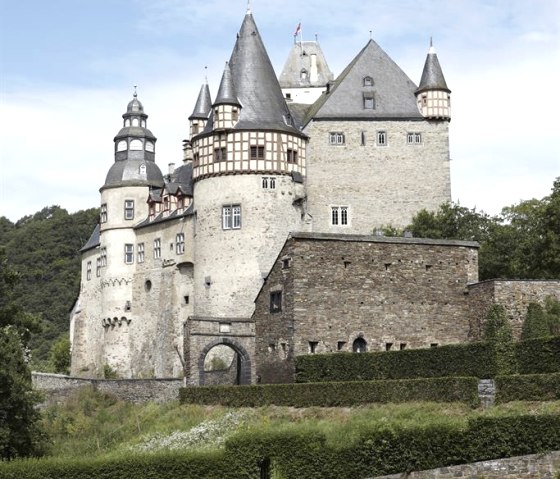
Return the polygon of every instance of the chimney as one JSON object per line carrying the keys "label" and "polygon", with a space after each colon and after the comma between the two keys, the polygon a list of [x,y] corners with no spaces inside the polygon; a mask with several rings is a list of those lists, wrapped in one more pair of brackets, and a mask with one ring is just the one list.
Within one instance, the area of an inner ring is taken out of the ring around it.
{"label": "chimney", "polygon": [[175,167],[175,163],[169,163],[168,165],[169,171],[169,175],[172,175],[174,173]]}

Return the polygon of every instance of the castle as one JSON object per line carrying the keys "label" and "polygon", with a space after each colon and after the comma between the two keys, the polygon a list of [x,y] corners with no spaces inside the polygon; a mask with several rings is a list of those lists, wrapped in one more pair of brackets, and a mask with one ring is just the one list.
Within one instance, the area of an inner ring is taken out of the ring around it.
{"label": "castle", "polygon": [[294,355],[330,351],[353,351],[432,346],[475,339],[477,318],[469,316],[468,287],[478,282],[476,243],[371,236],[381,225],[405,226],[420,209],[433,210],[451,199],[449,157],[450,94],[435,51],[430,47],[418,87],[373,40],[369,41],[335,80],[317,42],[295,42],[280,77],[276,76],[251,12],[247,11],[213,101],[208,84],[203,84],[189,120],[188,140],[183,143],[183,163],[163,174],[155,161],[157,139],[147,127],[147,115],[135,92],[123,116],[123,126],[114,138],[114,161],[101,188],[100,222],[82,251],[81,293],[71,315],[72,375],[97,378],[108,367],[124,378],[185,377],[187,384],[276,382],[289,379]]}

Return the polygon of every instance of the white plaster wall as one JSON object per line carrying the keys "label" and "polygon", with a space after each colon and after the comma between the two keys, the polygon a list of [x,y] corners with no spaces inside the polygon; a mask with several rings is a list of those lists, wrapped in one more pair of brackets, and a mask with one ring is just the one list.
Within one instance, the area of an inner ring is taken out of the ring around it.
{"label": "white plaster wall", "polygon": [[[405,227],[420,209],[436,210],[443,202],[451,201],[448,129],[448,122],[410,121],[314,121],[309,124],[306,132],[311,138],[308,146],[307,181],[309,212],[313,219],[313,231],[322,232],[361,234],[372,234],[374,228],[385,225]],[[350,214],[350,223],[347,227],[331,225],[331,206],[349,206]],[[346,141],[344,145],[329,145],[329,132],[344,132]],[[422,145],[407,145],[408,132],[422,133]],[[376,146],[376,133],[381,130],[387,131],[388,146]],[[361,145],[361,132],[365,134],[365,146]]]}
{"label": "white plaster wall", "polygon": [[[250,317],[254,308],[254,300],[266,276],[290,231],[299,231],[303,228],[302,208],[293,205],[293,201],[304,196],[303,184],[294,183],[290,176],[276,176],[276,189],[266,189],[262,188],[262,177],[272,175],[243,174],[208,178],[195,183],[194,192],[196,209],[195,248],[194,256],[196,265],[194,275],[195,303],[194,315],[204,317]],[[222,206],[240,203],[242,212],[242,229],[222,230]],[[205,279],[211,280],[209,286]]]}

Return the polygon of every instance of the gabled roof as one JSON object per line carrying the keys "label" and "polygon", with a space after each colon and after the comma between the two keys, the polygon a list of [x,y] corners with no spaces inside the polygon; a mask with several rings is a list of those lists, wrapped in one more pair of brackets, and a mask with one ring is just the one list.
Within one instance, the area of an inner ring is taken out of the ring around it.
{"label": "gabled roof", "polygon": [[[313,87],[324,87],[328,82],[333,80],[334,76],[329,68],[321,48],[317,41],[307,41],[294,43],[279,78],[279,83],[282,88]],[[315,55],[317,74],[317,78],[311,78],[312,56]],[[307,72],[306,78],[302,78],[302,69]]]}
{"label": "gabled roof", "polygon": [[435,50],[432,44],[430,44],[430,48],[426,58],[420,83],[416,93],[420,93],[427,90],[442,90],[450,92],[448,88]]}
{"label": "gabled roof", "polygon": [[[247,12],[238,35],[229,63],[232,81],[235,86],[236,97],[241,105],[239,120],[234,128],[241,129],[277,130],[301,134],[300,130],[295,127],[272,65],[251,12]],[[204,131],[207,132],[211,131],[212,121],[209,121]]]}
{"label": "gabled roof", "polygon": [[[417,107],[415,94],[416,86],[402,70],[375,41],[370,40],[339,76],[331,87],[329,93],[323,93],[308,112],[305,120],[305,124],[314,119],[394,119],[399,118],[406,119],[423,118]],[[373,94],[375,103],[375,109],[364,109],[364,95]],[[374,86],[364,86],[365,77],[372,77]]]}

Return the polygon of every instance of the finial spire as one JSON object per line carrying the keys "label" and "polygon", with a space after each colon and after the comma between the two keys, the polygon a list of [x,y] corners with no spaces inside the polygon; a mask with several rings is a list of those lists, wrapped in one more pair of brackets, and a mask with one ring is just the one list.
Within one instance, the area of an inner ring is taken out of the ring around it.
{"label": "finial spire", "polygon": [[252,13],[251,8],[251,0],[248,0],[247,3],[247,12],[245,13],[250,14]]}
{"label": "finial spire", "polygon": [[133,97],[136,98],[137,98],[137,85],[134,85],[134,90]]}
{"label": "finial spire", "polygon": [[435,49],[433,45],[433,40],[431,36],[430,38],[430,45],[429,52],[430,54],[434,54],[436,53]]}
{"label": "finial spire", "polygon": [[370,40],[374,39],[373,38],[372,34],[372,30],[369,31],[370,36]]}
{"label": "finial spire", "polygon": [[205,82],[207,85],[208,81],[208,78],[207,73],[208,67],[206,66],[204,67],[205,71]]}

